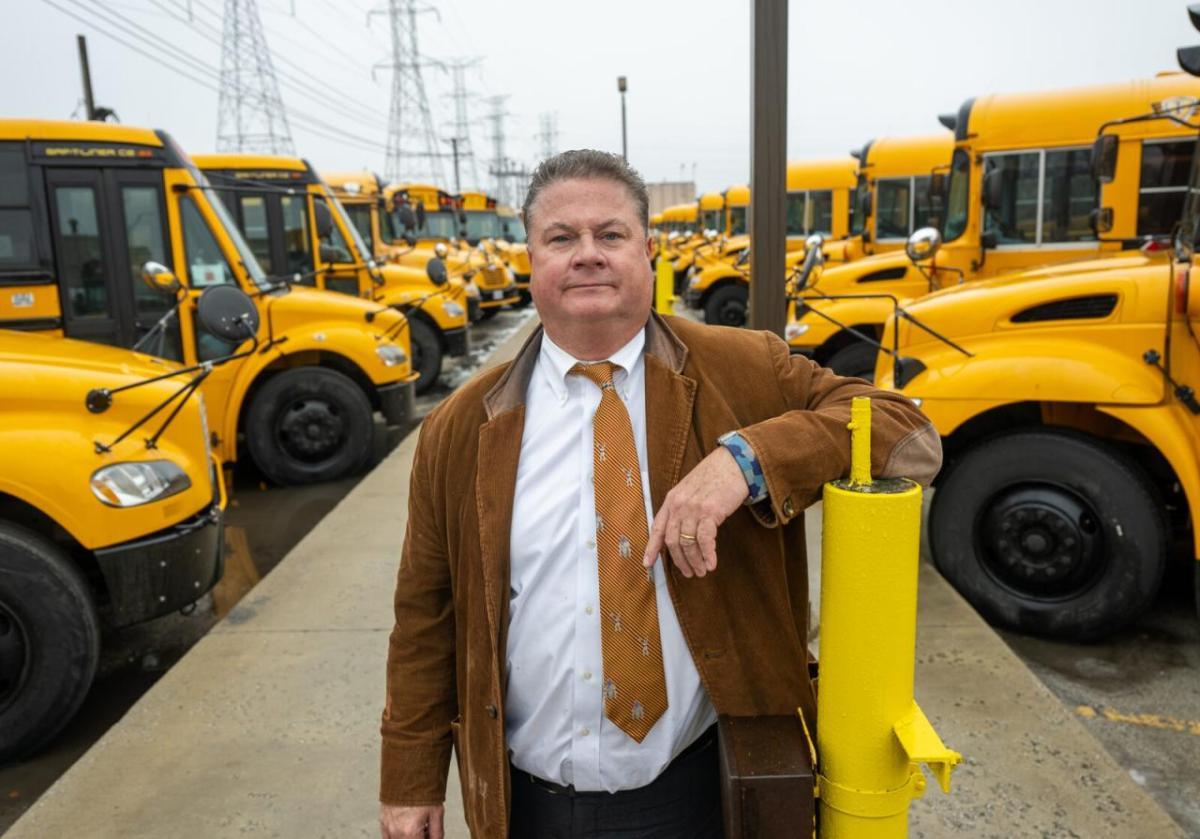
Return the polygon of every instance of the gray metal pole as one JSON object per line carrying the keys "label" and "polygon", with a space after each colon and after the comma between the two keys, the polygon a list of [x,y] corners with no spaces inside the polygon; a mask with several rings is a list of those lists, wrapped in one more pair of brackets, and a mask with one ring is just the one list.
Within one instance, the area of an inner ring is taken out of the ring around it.
{"label": "gray metal pole", "polygon": [[81,70],[87,120],[92,121],[97,119],[90,74],[90,70],[85,36],[80,33],[77,37],[77,43]]}
{"label": "gray metal pole", "polygon": [[625,95],[627,88],[627,80],[625,76],[618,76],[618,89],[621,95],[621,113],[622,135],[622,153],[623,159],[628,160],[627,147],[627,138],[626,105]]}
{"label": "gray metal pole", "polygon": [[786,226],[786,175],[788,12],[788,0],[752,0],[751,94],[751,199],[749,219],[751,242],[751,274],[748,324],[751,328],[772,331],[782,337],[786,323],[785,286]]}

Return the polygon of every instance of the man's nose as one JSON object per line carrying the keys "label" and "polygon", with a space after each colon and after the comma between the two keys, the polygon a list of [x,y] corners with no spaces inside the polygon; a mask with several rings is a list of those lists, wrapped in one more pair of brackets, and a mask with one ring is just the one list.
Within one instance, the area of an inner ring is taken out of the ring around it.
{"label": "man's nose", "polygon": [[584,232],[579,238],[573,261],[573,267],[595,267],[604,264],[604,255],[597,245],[595,238],[589,233]]}

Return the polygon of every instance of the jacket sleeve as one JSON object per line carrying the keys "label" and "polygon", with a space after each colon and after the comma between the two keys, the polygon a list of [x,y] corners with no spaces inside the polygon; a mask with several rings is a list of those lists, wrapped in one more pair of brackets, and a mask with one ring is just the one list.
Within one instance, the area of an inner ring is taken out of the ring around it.
{"label": "jacket sleeve", "polygon": [[426,805],[444,801],[452,745],[451,722],[457,715],[455,655],[455,625],[444,511],[436,501],[443,496],[434,477],[440,448],[434,424],[427,419],[416,447],[410,481],[407,522],[394,600],[395,623],[390,636],[387,665],[386,701],[381,724],[382,740],[380,802],[395,805]]}
{"label": "jacket sleeve", "polygon": [[751,447],[763,470],[770,498],[750,508],[764,525],[786,524],[819,498],[824,483],[848,475],[850,462],[850,434],[847,428],[852,398],[866,395],[872,399],[872,475],[876,477],[907,477],[927,487],[941,465],[941,444],[936,430],[910,400],[900,394],[875,388],[861,379],[842,377],[804,357],[790,354],[787,345],[772,333],[763,333],[787,412],[739,430]]}

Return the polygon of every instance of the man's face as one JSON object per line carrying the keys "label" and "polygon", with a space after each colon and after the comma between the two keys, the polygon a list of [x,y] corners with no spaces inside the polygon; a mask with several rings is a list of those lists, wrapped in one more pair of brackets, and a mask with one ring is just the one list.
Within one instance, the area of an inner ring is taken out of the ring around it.
{"label": "man's face", "polygon": [[531,264],[530,292],[542,322],[554,333],[585,324],[612,322],[614,331],[627,331],[645,322],[651,306],[653,278],[649,260],[652,244],[639,219],[634,199],[622,184],[608,179],[573,179],[554,182],[540,193],[531,211],[528,245]]}

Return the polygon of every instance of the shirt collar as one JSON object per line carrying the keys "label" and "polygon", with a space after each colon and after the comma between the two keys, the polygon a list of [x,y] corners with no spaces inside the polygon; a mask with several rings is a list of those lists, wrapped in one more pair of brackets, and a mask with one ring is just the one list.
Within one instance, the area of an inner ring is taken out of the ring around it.
{"label": "shirt collar", "polygon": [[[540,351],[540,360],[545,366],[546,378],[556,397],[561,401],[567,398],[567,377],[576,363],[582,363],[553,342],[548,335],[543,333]],[[627,376],[640,359],[646,340],[646,329],[640,329],[630,341],[605,360],[610,361],[619,369],[614,372],[614,379],[620,376]]]}

